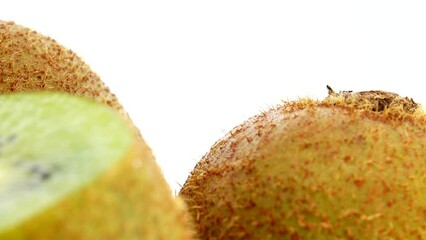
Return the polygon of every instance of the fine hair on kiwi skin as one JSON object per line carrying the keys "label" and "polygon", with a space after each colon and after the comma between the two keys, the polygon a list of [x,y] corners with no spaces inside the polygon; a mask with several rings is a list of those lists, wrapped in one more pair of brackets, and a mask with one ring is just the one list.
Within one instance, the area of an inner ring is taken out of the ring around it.
{"label": "fine hair on kiwi skin", "polygon": [[329,95],[322,101],[305,98],[287,102],[251,118],[235,128],[221,140],[217,141],[195,167],[179,194],[187,203],[200,237],[204,239],[426,239],[426,227],[424,223],[426,181],[424,177],[426,153],[426,117],[420,104],[411,99],[387,91],[337,92],[328,86]]}
{"label": "fine hair on kiwi skin", "polygon": [[32,90],[37,91],[62,91],[77,95],[86,96],[113,107],[117,110],[121,108],[115,97],[100,79],[80,57],[70,50],[65,48],[59,44],[53,39],[42,35],[30,29],[12,22],[0,21],[0,61],[2,72],[0,89],[1,93],[6,93],[26,91]]}
{"label": "fine hair on kiwi skin", "polygon": [[[176,219],[172,221],[159,223],[168,226],[174,226],[188,232],[188,237],[192,231],[188,220],[183,221],[180,213],[186,211],[184,204],[181,199],[172,197],[170,188],[166,182],[155,160],[151,150],[142,137],[137,127],[133,124],[128,115],[113,93],[109,89],[82,59],[70,50],[64,47],[51,38],[13,22],[0,20],[0,94],[8,94],[22,92],[46,91],[51,92],[63,92],[87,98],[111,107],[121,114],[134,130],[138,140],[140,149],[139,153],[144,162],[144,166],[150,169],[151,174],[147,175],[145,185],[151,184],[154,188],[147,188],[146,195],[153,194],[158,191],[163,197],[161,203],[157,201],[158,205],[169,205],[168,209],[161,210],[153,202],[146,203],[141,200],[138,204],[147,204],[147,215],[154,214],[171,216],[175,215]],[[132,178],[136,181],[139,177],[130,175],[126,177]],[[152,190],[151,194],[148,189]],[[157,189],[165,189],[160,191]]]}
{"label": "fine hair on kiwi skin", "polygon": [[51,38],[40,34],[35,31],[10,21],[0,21],[0,93],[4,94],[16,92],[43,91],[52,91],[65,92],[75,95],[86,97],[109,106],[113,108],[127,118],[127,114],[115,96],[101,80],[99,76],[75,53],[61,45]]}

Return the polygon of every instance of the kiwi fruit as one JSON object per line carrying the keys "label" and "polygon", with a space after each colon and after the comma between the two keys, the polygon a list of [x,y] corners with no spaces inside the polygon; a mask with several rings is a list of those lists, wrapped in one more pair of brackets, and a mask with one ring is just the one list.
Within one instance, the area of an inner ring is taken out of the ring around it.
{"label": "kiwi fruit", "polygon": [[119,114],[109,108],[86,99],[62,93],[45,93],[24,93],[4,95],[0,96],[0,115],[2,119],[0,126],[0,239],[188,239],[187,230],[171,224],[177,224],[176,219],[180,218],[185,221],[183,213],[176,212],[173,205],[163,199],[169,195],[168,188],[160,188],[152,183],[160,176],[153,159],[140,159],[141,152],[149,150],[141,147],[131,128]]}
{"label": "kiwi fruit", "polygon": [[[132,207],[144,209],[143,213],[136,211],[140,216],[140,221],[129,222],[129,227],[147,222],[143,219],[151,219],[153,223],[157,223],[158,227],[150,230],[160,230],[158,237],[153,239],[190,239],[192,232],[188,218],[182,216],[186,210],[184,202],[180,199],[174,197],[158,166],[150,149],[133,123],[115,96],[83,60],[70,50],[62,46],[50,37],[44,36],[26,27],[7,21],[0,21],[0,94],[6,95],[21,92],[62,92],[77,96],[83,97],[108,106],[120,113],[125,120],[133,130],[137,143],[137,148],[134,152],[141,161],[141,169],[133,170],[123,175],[128,184],[114,185],[122,192],[135,197],[132,204],[141,206],[128,206],[130,210]],[[183,232],[175,236],[166,233],[170,232]],[[93,232],[98,232],[95,222]]]}
{"label": "kiwi fruit", "polygon": [[71,94],[90,98],[96,101],[103,103],[112,107],[125,115],[122,107],[118,102],[116,98],[99,78],[82,59],[73,52],[57,43],[54,39],[40,34],[23,26],[7,21],[0,21],[0,93],[22,92],[35,91],[52,91],[67,92]]}
{"label": "kiwi fruit", "polygon": [[201,239],[414,239],[426,239],[426,118],[421,106],[409,98],[385,91],[336,92],[328,86],[329,95],[322,101],[305,98],[287,102],[247,120],[216,143],[195,167],[179,194],[186,201]]}

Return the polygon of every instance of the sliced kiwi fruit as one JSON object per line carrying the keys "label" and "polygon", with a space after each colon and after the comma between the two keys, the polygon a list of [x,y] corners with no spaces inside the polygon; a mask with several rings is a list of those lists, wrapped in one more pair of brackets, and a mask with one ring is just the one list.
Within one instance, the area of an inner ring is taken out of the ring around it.
{"label": "sliced kiwi fruit", "polygon": [[[141,148],[128,124],[114,110],[82,98],[56,93],[21,93],[0,96],[0,115],[2,120],[0,124],[0,239],[188,239],[187,231],[179,226],[185,219],[183,214],[170,205],[168,189],[152,184],[161,176],[151,169],[156,166],[152,158],[140,159],[141,152],[149,150]],[[176,222],[180,217],[182,222]]]}
{"label": "sliced kiwi fruit", "polygon": [[397,94],[383,91],[335,92],[329,86],[329,96],[321,101],[303,98],[296,101],[290,101],[251,118],[234,129],[226,136],[217,142],[195,167],[179,194],[187,203],[201,239],[426,239],[426,161],[426,118],[421,106],[409,98],[402,97]]}
{"label": "sliced kiwi fruit", "polygon": [[[142,162],[140,172],[130,171],[128,175],[129,186],[134,185],[136,188],[126,187],[127,194],[133,194],[141,198],[138,203],[149,202],[146,206],[146,211],[142,216],[156,215],[155,222],[160,226],[169,225],[178,231],[186,232],[185,236],[190,236],[192,231],[188,222],[184,222],[182,217],[179,213],[185,212],[185,205],[181,199],[173,197],[171,191],[154,159],[153,154],[139,132],[137,128],[132,122],[123,108],[116,98],[99,78],[82,59],[73,52],[59,44],[51,38],[40,34],[35,31],[12,22],[0,21],[0,94],[7,94],[19,92],[65,92],[70,94],[87,98],[108,106],[120,113],[133,129],[133,133],[137,136],[137,146],[134,152]],[[125,186],[116,186],[120,188]]]}

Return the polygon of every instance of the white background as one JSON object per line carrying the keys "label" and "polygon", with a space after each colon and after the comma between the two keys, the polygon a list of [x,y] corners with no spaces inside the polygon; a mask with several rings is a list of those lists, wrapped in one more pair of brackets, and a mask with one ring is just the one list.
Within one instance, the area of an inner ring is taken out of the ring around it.
{"label": "white background", "polygon": [[144,137],[153,150],[166,178],[176,193],[196,163],[219,138],[247,118],[286,100],[294,100],[300,97],[324,98],[327,94],[325,86],[329,84],[337,90],[385,90],[412,97],[418,102],[426,103],[423,84],[426,77],[426,5],[419,1],[248,1],[217,0],[213,1],[125,1],[13,1],[0,2],[0,19],[14,21],[53,38],[82,57],[103,80],[117,96],[141,131]]}

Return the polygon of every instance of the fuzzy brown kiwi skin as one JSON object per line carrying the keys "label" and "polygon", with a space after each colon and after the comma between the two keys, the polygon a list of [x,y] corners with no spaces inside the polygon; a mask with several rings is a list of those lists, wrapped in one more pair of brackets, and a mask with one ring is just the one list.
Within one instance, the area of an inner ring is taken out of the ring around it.
{"label": "fuzzy brown kiwi skin", "polygon": [[[47,91],[67,93],[88,98],[111,107],[121,114],[133,129],[142,150],[140,158],[147,162],[143,164],[153,172],[157,179],[150,179],[150,184],[155,184],[157,189],[166,189],[170,191],[170,196],[162,193],[164,202],[171,206],[168,210],[162,210],[153,202],[147,209],[152,212],[145,214],[149,216],[157,214],[156,219],[160,220],[160,214],[167,214],[170,219],[174,216],[171,210],[177,212],[175,221],[161,222],[156,227],[165,227],[160,224],[175,226],[179,231],[186,232],[184,239],[192,239],[192,230],[189,221],[180,217],[186,210],[180,199],[172,199],[171,192],[157,165],[150,149],[114,94],[110,90],[82,59],[73,52],[59,44],[53,39],[13,22],[0,20],[0,94],[6,94],[18,92]],[[129,180],[140,181],[140,176],[128,175]],[[149,195],[154,198],[159,196]],[[146,194],[154,194],[158,191]],[[141,200],[139,204],[145,204]]]}
{"label": "fuzzy brown kiwi skin", "polygon": [[50,37],[44,36],[35,31],[9,21],[0,21],[0,94],[5,94],[17,92],[44,91],[63,92],[88,98],[109,106],[122,114],[131,124],[135,129],[135,134],[140,135],[139,131],[131,121],[128,115],[118,101],[116,97],[102,81],[98,75],[78,56],[72,51],[63,47]]}
{"label": "fuzzy brown kiwi skin", "polygon": [[[426,227],[423,214],[426,210],[424,205],[426,184],[422,182],[426,156],[426,118],[420,106],[409,98],[403,98],[396,94],[382,91],[369,91],[358,93],[337,93],[333,91],[323,102],[306,99],[289,102],[249,119],[216,143],[196,166],[179,194],[186,201],[202,239],[425,239]],[[377,108],[381,103],[383,107]]]}
{"label": "fuzzy brown kiwi skin", "polygon": [[0,21],[0,93],[24,92],[29,91],[55,91],[66,92],[76,95],[88,97],[110,106],[119,111],[123,110],[115,97],[100,79],[81,58],[71,51],[58,44],[55,40],[41,35],[37,32],[11,22]]}

